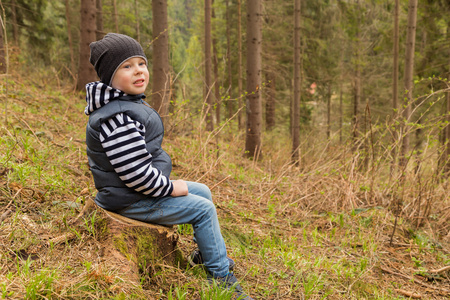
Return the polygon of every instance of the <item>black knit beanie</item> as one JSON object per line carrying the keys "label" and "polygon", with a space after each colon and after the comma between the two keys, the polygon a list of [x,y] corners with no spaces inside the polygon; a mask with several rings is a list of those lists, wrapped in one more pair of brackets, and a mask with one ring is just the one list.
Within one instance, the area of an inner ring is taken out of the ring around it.
{"label": "black knit beanie", "polygon": [[101,39],[90,44],[91,53],[90,54],[90,62],[94,67],[101,81],[106,84],[111,85],[112,79],[119,66],[125,61],[133,57],[142,57],[147,63],[147,59],[141,45],[134,39],[126,35],[114,33],[109,33]]}

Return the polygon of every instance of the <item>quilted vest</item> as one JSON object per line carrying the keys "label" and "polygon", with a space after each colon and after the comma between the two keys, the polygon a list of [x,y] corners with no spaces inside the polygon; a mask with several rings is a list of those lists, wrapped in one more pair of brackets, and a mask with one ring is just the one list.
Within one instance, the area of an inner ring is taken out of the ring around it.
{"label": "quilted vest", "polygon": [[89,115],[89,120],[86,129],[86,137],[87,153],[90,169],[94,178],[95,186],[98,191],[95,201],[99,206],[107,210],[114,211],[118,211],[128,206],[149,196],[137,192],[125,185],[114,170],[100,142],[100,127],[102,123],[119,113],[124,113],[134,120],[139,122],[145,126],[145,137],[146,147],[148,151],[152,156],[153,167],[159,169],[165,176],[169,177],[172,169],[172,165],[170,157],[161,147],[164,133],[164,129],[162,121],[158,113],[141,99],[137,100],[127,96],[114,100],[96,110]]}

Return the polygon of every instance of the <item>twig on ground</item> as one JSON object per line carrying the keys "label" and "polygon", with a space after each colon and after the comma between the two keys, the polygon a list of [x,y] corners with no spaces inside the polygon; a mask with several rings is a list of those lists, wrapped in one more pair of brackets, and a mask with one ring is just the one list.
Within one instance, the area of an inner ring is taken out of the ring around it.
{"label": "twig on ground", "polygon": [[401,277],[408,280],[408,281],[419,284],[430,289],[437,290],[443,292],[444,292],[450,295],[450,290],[443,288],[437,287],[426,283],[419,279],[396,272],[386,267],[382,266],[380,266],[380,269],[385,272],[393,275]]}
{"label": "twig on ground", "polygon": [[212,190],[216,187],[221,184],[225,181],[231,177],[231,175],[226,176],[224,179],[223,179],[211,187],[210,190]]}
{"label": "twig on ground", "polygon": [[441,273],[447,271],[449,271],[450,270],[450,266],[446,266],[444,267],[439,269],[427,271],[430,273]]}
{"label": "twig on ground", "polygon": [[421,294],[400,289],[395,289],[396,292],[404,296],[416,299],[420,299],[422,298]]}
{"label": "twig on ground", "polygon": [[7,211],[3,213],[0,217],[0,222],[3,222],[11,213],[12,212],[11,209],[8,209]]}

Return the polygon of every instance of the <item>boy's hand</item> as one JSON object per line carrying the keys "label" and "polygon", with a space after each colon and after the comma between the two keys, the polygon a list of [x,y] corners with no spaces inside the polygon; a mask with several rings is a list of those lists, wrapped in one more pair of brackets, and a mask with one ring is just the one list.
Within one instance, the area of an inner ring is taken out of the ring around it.
{"label": "boy's hand", "polygon": [[180,196],[184,196],[188,195],[188,187],[185,181],[183,180],[176,180],[172,182],[173,186],[173,190],[171,194],[171,196],[176,197]]}

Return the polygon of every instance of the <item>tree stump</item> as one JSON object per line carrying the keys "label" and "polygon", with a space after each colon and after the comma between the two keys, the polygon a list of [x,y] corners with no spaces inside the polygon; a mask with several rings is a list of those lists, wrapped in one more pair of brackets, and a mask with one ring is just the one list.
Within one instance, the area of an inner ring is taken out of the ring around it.
{"label": "tree stump", "polygon": [[162,265],[177,266],[181,263],[184,264],[182,254],[177,247],[178,236],[173,226],[165,226],[147,223],[128,218],[113,212],[108,211],[101,208],[94,203],[92,199],[88,199],[83,210],[77,219],[81,216],[85,216],[91,212],[97,211],[97,219],[96,223],[97,230],[104,231],[101,234],[101,241],[103,248],[102,255],[105,260],[117,266],[124,278],[138,285],[141,281],[140,279],[142,275],[152,276],[160,269]]}

